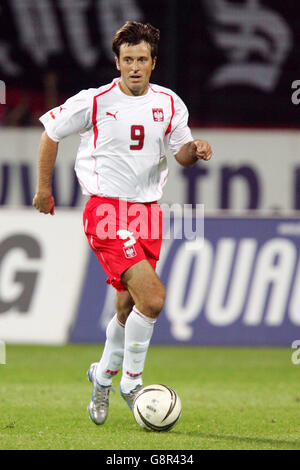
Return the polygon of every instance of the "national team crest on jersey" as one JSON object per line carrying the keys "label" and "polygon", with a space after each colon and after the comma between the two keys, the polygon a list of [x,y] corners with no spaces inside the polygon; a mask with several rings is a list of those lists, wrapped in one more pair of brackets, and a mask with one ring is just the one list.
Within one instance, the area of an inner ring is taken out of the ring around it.
{"label": "national team crest on jersey", "polygon": [[131,258],[135,257],[137,254],[134,246],[129,246],[131,247],[123,247],[124,253],[126,258],[130,259]]}
{"label": "national team crest on jersey", "polygon": [[153,116],[154,121],[159,122],[163,122],[164,120],[164,116],[163,109],[161,108],[152,108]]}

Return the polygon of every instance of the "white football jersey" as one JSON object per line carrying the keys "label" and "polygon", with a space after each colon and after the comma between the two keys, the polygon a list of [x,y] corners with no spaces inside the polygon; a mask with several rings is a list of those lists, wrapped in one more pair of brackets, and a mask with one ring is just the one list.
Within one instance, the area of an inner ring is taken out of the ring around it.
{"label": "white football jersey", "polygon": [[69,99],[61,106],[56,107],[40,117],[48,136],[56,142],[73,133],[79,133],[81,138],[75,165],[75,171],[84,194],[117,198],[139,202],[150,202],[159,200],[162,195],[162,189],[167,179],[168,171],[167,166],[166,149],[167,145],[173,154],[177,153],[184,144],[193,140],[188,124],[188,111],[182,100],[171,90],[157,85],[149,84],[148,92],[141,96],[131,96],[123,93],[118,85],[120,77],[111,83],[96,89],[83,90]]}

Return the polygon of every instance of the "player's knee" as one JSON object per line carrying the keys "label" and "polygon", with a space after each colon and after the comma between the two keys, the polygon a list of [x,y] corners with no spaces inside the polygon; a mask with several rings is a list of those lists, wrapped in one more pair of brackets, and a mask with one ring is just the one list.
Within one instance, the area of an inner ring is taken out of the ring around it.
{"label": "player's knee", "polygon": [[152,318],[157,318],[163,308],[165,300],[166,294],[165,288],[162,284],[160,287],[153,292],[149,292],[147,298],[145,298],[144,302],[144,306],[142,312],[151,317]]}
{"label": "player's knee", "polygon": [[164,301],[162,297],[158,297],[158,298],[152,300],[149,306],[150,312],[150,316],[154,318],[157,318],[162,310],[164,305]]}

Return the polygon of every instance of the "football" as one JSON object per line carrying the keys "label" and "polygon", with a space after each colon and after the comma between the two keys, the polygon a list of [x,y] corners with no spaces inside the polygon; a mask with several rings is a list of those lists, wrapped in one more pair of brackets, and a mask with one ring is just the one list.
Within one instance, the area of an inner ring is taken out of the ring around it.
{"label": "football", "polygon": [[133,412],[136,422],[143,428],[154,431],[169,431],[177,422],[181,414],[181,400],[175,391],[166,385],[154,384],[143,388],[137,396],[133,405]]}

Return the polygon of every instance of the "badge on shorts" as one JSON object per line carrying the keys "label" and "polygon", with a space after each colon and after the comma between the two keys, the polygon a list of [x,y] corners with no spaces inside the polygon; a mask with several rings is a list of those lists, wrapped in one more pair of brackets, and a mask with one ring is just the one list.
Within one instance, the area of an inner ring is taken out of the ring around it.
{"label": "badge on shorts", "polygon": [[131,247],[123,247],[124,253],[126,258],[132,258],[136,256],[137,254],[134,246],[129,246]]}
{"label": "badge on shorts", "polygon": [[153,116],[154,121],[159,122],[163,122],[164,120],[164,116],[163,109],[161,108],[152,108]]}

